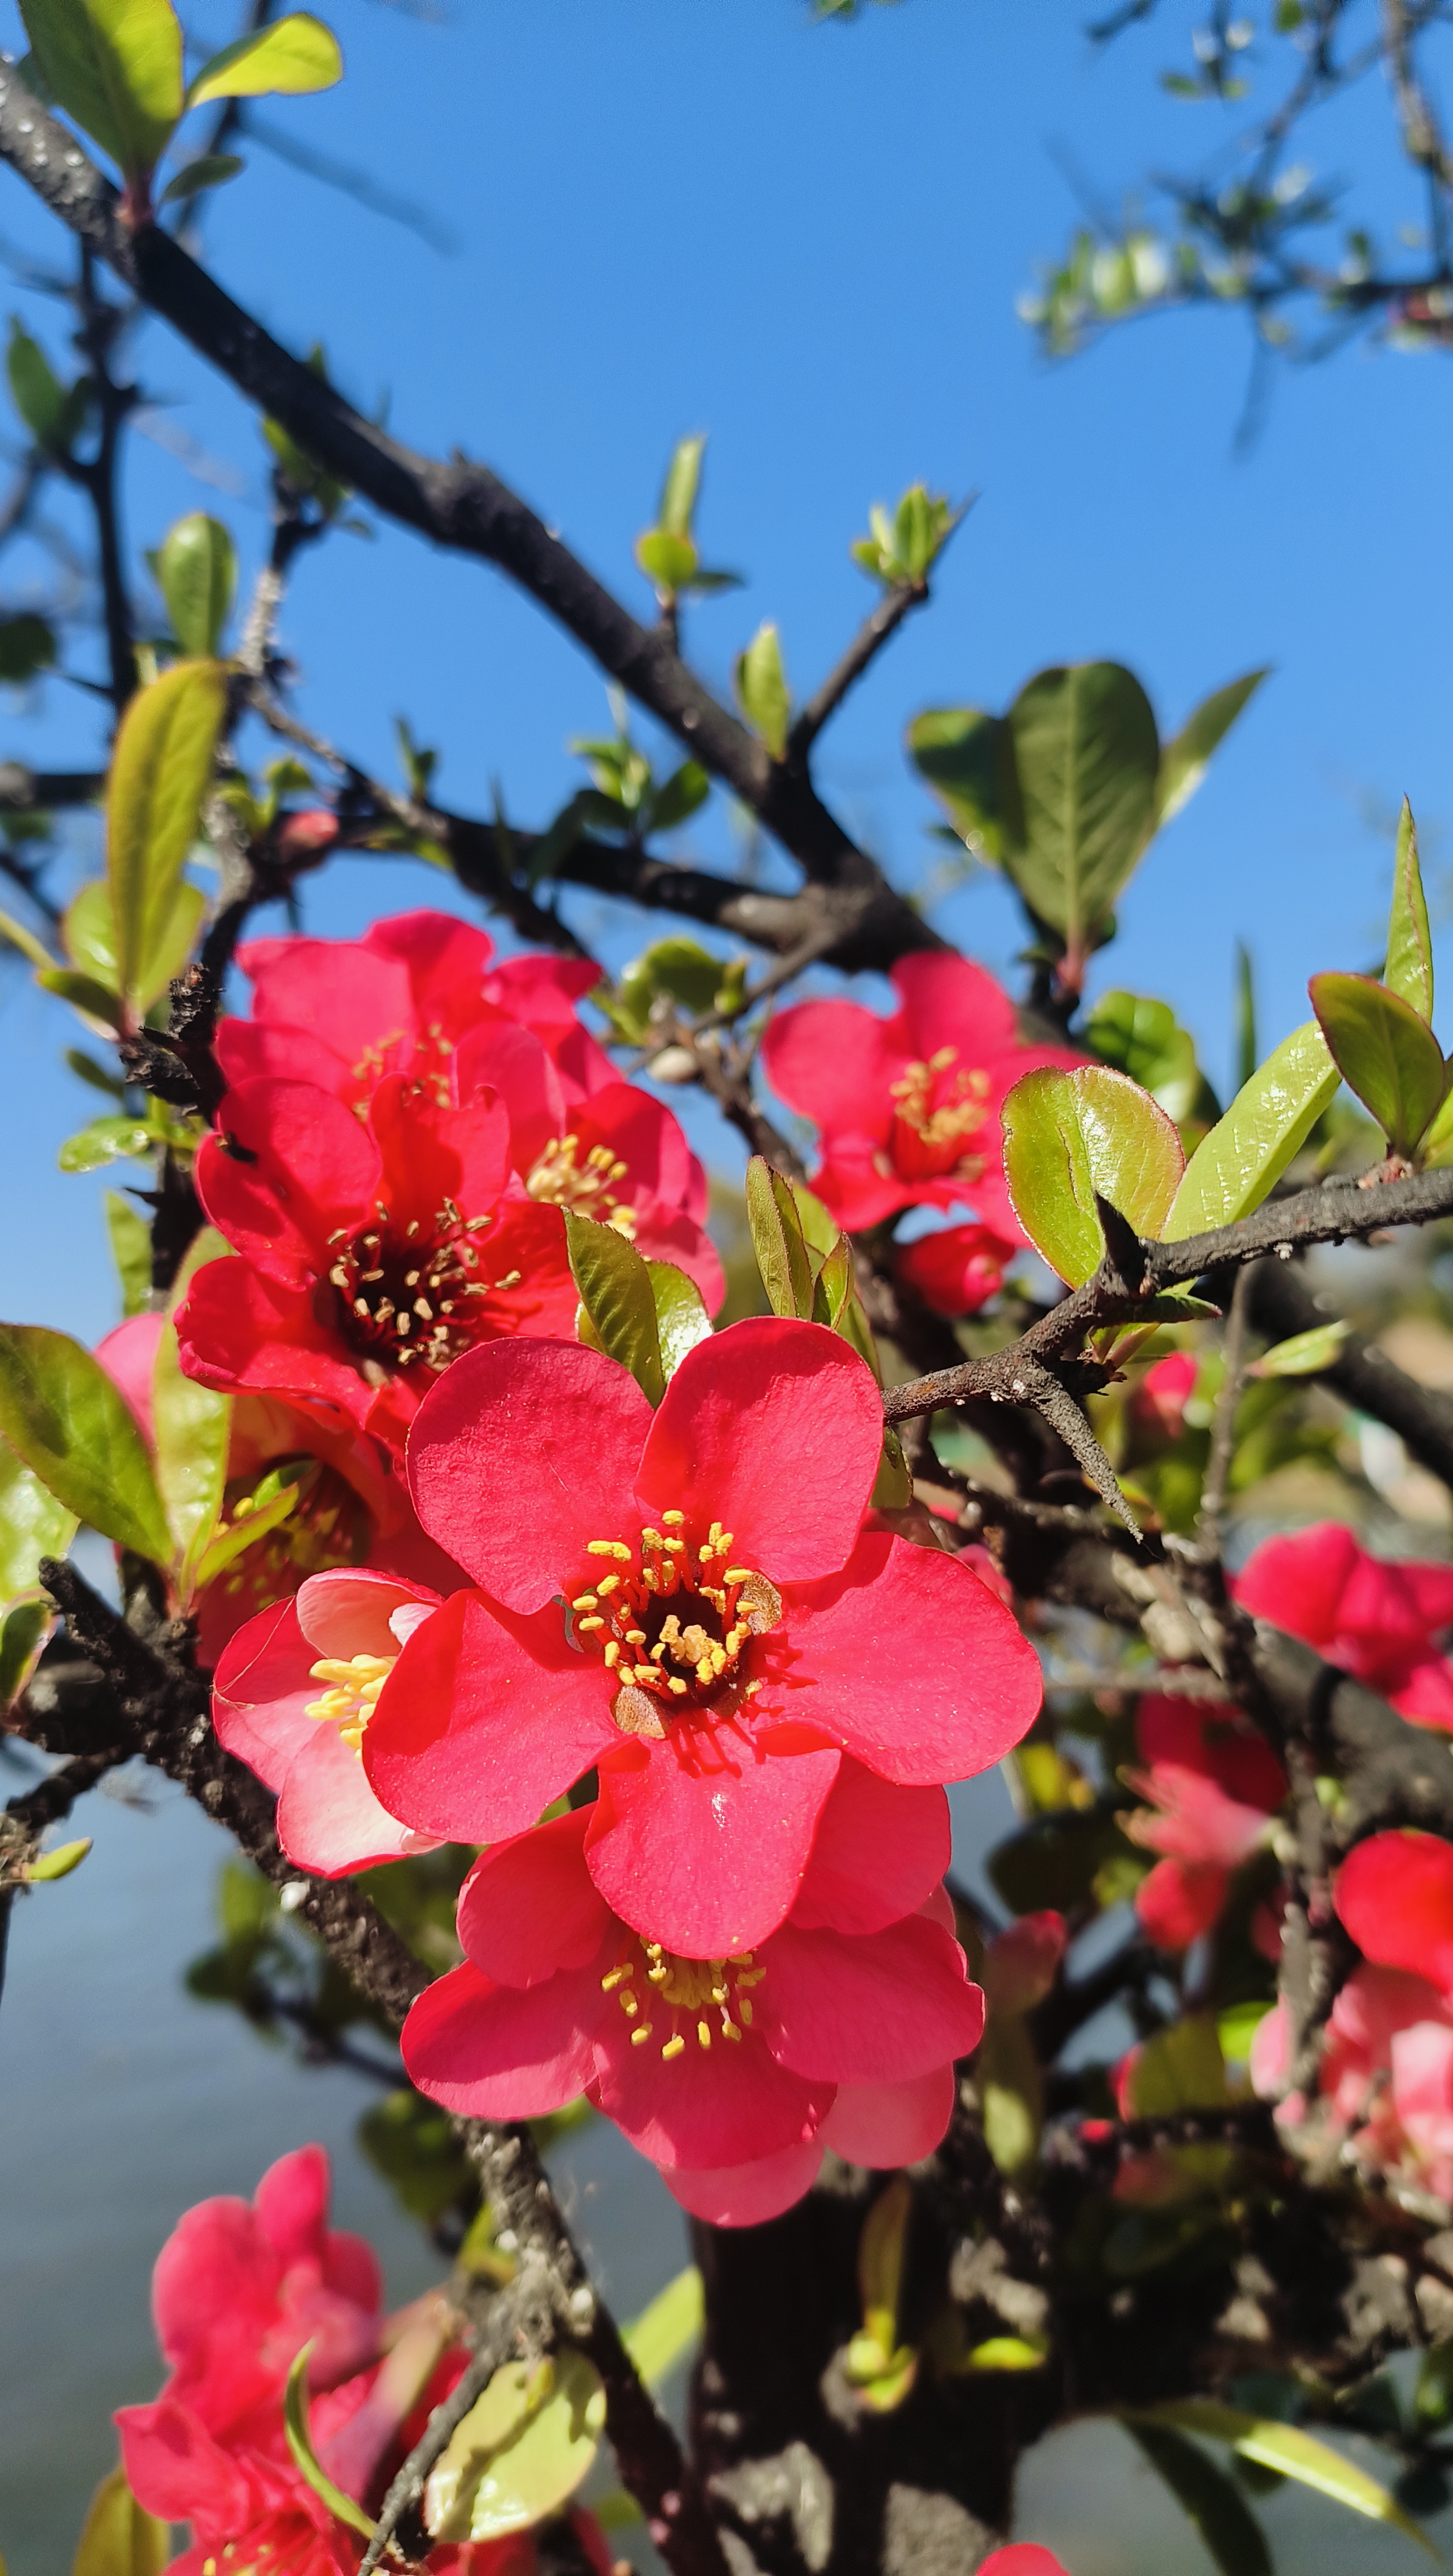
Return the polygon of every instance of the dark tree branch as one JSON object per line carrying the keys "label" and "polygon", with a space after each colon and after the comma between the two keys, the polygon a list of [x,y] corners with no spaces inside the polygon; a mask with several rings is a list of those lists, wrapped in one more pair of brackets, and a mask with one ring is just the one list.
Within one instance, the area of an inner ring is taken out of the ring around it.
{"label": "dark tree branch", "polygon": [[[1447,1485],[1453,1488],[1453,1395],[1419,1385],[1377,1346],[1352,1333],[1343,1343],[1334,1361],[1318,1373],[1319,1381],[1331,1387],[1351,1405],[1385,1424],[1401,1437],[1412,1458]],[[1277,1262],[1262,1262],[1250,1272],[1253,1323],[1274,1342],[1325,1324],[1330,1317],[1293,1267]]]}
{"label": "dark tree branch", "polygon": [[803,762],[817,737],[906,617],[930,598],[927,578],[915,582],[895,584],[879,601],[840,660],[792,725],[788,738],[788,756],[790,761]]}

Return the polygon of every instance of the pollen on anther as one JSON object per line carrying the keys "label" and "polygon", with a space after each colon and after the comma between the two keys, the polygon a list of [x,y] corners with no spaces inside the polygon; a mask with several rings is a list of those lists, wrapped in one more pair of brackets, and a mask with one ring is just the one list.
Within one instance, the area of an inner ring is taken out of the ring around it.
{"label": "pollen on anther", "polygon": [[587,1542],[585,1552],[595,1556],[608,1557],[628,1564],[631,1559],[631,1550],[623,1543],[618,1541],[601,1540]]}
{"label": "pollen on anther", "polygon": [[670,2060],[684,2052],[686,2045],[684,2037],[678,2033],[663,2045],[661,2053],[663,2059]]}
{"label": "pollen on anther", "polygon": [[749,1999],[741,1997],[738,2002],[738,2010],[742,2024],[747,2028],[751,2028],[753,2017],[753,2006]]}
{"label": "pollen on anther", "polygon": [[721,2027],[723,2037],[735,2043],[740,2044],[743,2032],[724,2015]]}
{"label": "pollen on anther", "polygon": [[599,1615],[578,1618],[577,1623],[577,1632],[582,1633],[587,1633],[599,1630],[605,1626],[605,1620]]}
{"label": "pollen on anther", "polygon": [[619,1985],[633,1975],[633,1963],[628,1962],[614,1968],[601,1979],[602,1991],[611,1992]]}
{"label": "pollen on anther", "polygon": [[606,1641],[603,1650],[603,1659],[607,1668],[613,1668],[619,1660],[620,1650],[618,1642],[613,1638]]}
{"label": "pollen on anther", "polygon": [[598,1595],[593,1592],[586,1592],[572,1601],[572,1608],[578,1612],[594,1611],[598,1606]]}
{"label": "pollen on anther", "polygon": [[652,2034],[652,2025],[646,2023],[633,2030],[630,2035],[632,2045],[639,2045],[648,2040]]}
{"label": "pollen on anther", "polygon": [[666,1526],[679,1529],[684,1526],[685,1514],[679,1510],[668,1510],[662,1512],[661,1519]]}

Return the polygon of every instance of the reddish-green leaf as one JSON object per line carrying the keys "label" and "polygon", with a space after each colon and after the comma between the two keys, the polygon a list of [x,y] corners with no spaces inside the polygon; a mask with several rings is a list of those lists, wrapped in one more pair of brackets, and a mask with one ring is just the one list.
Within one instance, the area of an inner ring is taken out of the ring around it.
{"label": "reddish-green leaf", "polygon": [[1411,1156],[1438,1111],[1448,1084],[1442,1053],[1429,1027],[1410,1002],[1370,977],[1341,973],[1323,973],[1311,978],[1309,989],[1319,1024],[1343,1077],[1380,1125],[1394,1153]]}

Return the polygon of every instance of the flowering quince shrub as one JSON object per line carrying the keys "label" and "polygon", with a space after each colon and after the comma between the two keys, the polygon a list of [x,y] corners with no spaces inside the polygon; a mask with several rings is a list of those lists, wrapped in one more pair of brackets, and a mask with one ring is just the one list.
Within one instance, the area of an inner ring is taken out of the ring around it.
{"label": "flowering quince shrub", "polygon": [[[451,2268],[442,2288],[389,2315],[369,2248],[330,2227],[322,2150],[283,2154],[249,2201],[209,2199],[180,2219],[155,2275],[162,2393],[119,2414],[122,2464],[92,2504],[75,2576],[156,2576],[179,2524],[186,2576],[350,2576],[411,2563],[454,2576],[611,2576],[637,2524],[673,2576],[898,2576],[922,2566],[1070,2576],[1038,2539],[1021,2454],[1074,2419],[1112,2421],[1227,2575],[1274,2565],[1247,2462],[1413,2539],[1453,2422],[1453,1578],[1427,1480],[1453,1488],[1446,1410],[1331,1311],[1317,1247],[1401,1233],[1399,1285],[1358,1294],[1364,1328],[1390,1326],[1416,1260],[1420,1364],[1442,1375],[1446,1288],[1418,1229],[1453,1215],[1453,1116],[1412,815],[1401,820],[1383,975],[1314,974],[1309,1019],[1262,1054],[1242,992],[1239,1090],[1220,1103],[1169,1000],[1087,984],[1138,861],[1193,788],[1260,675],[1218,689],[1169,740],[1134,675],[1111,663],[1045,668],[1002,714],[936,707],[909,725],[910,756],[957,836],[1020,896],[1032,945],[1020,999],[830,829],[810,779],[810,737],[927,584],[954,510],[917,485],[854,551],[884,597],[835,679],[795,716],[773,625],[736,662],[740,728],[679,660],[682,602],[727,584],[697,553],[702,441],[683,441],[637,555],[659,615],[648,638],[494,485],[485,518],[548,553],[551,607],[598,636],[688,755],[660,777],[621,704],[561,813],[527,832],[435,810],[430,754],[401,730],[407,798],[323,750],[246,770],[265,730],[304,742],[274,625],[283,570],[388,451],[272,349],[279,401],[276,553],[232,648],[229,535],[196,513],[155,551],[167,626],[114,669],[103,874],[53,891],[11,800],[7,939],[86,1033],[69,1062],[107,1106],[60,1149],[67,1171],[146,1165],[106,1201],[122,1314],[91,1350],[44,1321],[0,1324],[0,1711],[26,1780],[0,1823],[0,1941],[29,1942],[90,1843],[50,1833],[110,1767],[148,1760],[231,1834],[218,1944],[187,1971],[191,1996],[380,2086],[359,2145]],[[672,2278],[622,2329],[576,2243],[546,2160],[572,2131],[581,2157],[635,2155]],[[451,897],[334,940],[299,927],[312,873],[353,848],[452,871]],[[804,879],[790,896],[678,863],[658,845],[706,803],[721,767]],[[605,967],[582,954],[585,892],[704,923]],[[57,98],[95,46],[73,0],[25,0]],[[123,85],[173,22],[117,0],[115,78]],[[328,31],[301,17],[251,30],[243,54],[317,57]],[[9,376],[23,413],[49,362],[18,334]],[[684,2440],[652,2393],[694,2355]],[[511,953],[453,909],[472,887],[511,928]],[[43,405],[25,451],[50,472],[61,433]],[[449,528],[481,529],[462,461]],[[864,965],[892,982],[885,1012],[847,979]],[[771,960],[727,953],[729,921]]]}

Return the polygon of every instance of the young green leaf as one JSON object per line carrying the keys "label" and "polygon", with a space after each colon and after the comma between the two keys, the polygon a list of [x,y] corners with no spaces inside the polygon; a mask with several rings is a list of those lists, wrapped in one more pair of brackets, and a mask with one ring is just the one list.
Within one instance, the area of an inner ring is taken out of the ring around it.
{"label": "young green leaf", "polygon": [[182,32],[170,0],[21,0],[21,13],[36,61],[56,102],[108,153],[129,180],[145,179],[158,161],[183,110]]}
{"label": "young green leaf", "polygon": [[16,410],[36,444],[46,449],[52,445],[65,408],[65,392],[40,345],[24,330],[18,318],[12,317],[6,359],[7,378]]}
{"label": "young green leaf", "polygon": [[103,878],[85,881],[72,899],[61,922],[61,941],[72,966],[113,992],[118,988],[116,944],[109,885]]}
{"label": "young green leaf", "polygon": [[122,991],[136,1001],[152,982],[171,927],[180,873],[197,830],[226,702],[226,679],[218,662],[206,659],[181,661],[131,700],[117,732],[108,797],[108,872]]}
{"label": "young green leaf", "polygon": [[0,1611],[0,1711],[7,1710],[27,1686],[55,1618],[54,1605],[38,1591]]}
{"label": "young green leaf", "polygon": [[246,165],[240,155],[223,154],[200,154],[185,164],[168,182],[158,201],[160,206],[184,202],[205,191],[226,183],[242,173]]}
{"label": "young green leaf", "polygon": [[1008,711],[1022,818],[1022,842],[1007,845],[1003,864],[1033,916],[1061,935],[1071,956],[1082,957],[1103,939],[1113,907],[1154,829],[1160,750],[1153,710],[1138,680],[1127,670],[1109,662],[1046,670],[1029,682]]}
{"label": "young green leaf", "polygon": [[158,1345],[152,1380],[156,1479],[180,1565],[184,1608],[194,1573],[220,1521],[226,1480],[233,1403],[228,1395],[202,1386],[181,1372],[175,1326],[168,1321]]}
{"label": "young green leaf", "polygon": [[1003,865],[1007,848],[1022,841],[1022,817],[1012,738],[1006,720],[972,708],[927,711],[908,726],[906,741],[910,759],[941,802],[955,831],[973,853],[988,864]]}
{"label": "young green leaf", "polygon": [[80,1838],[47,1851],[29,1864],[26,1874],[29,1883],[54,1883],[70,1875],[85,1859],[93,1846],[93,1838]]}
{"label": "young green leaf", "polygon": [[72,2576],[159,2576],[170,2555],[170,2528],[143,2509],[132,2495],[123,2469],[119,2467],[99,2483],[89,2506],[73,2564]]}
{"label": "young green leaf", "polygon": [[1099,997],[1085,1022],[1085,1039],[1098,1057],[1124,1073],[1150,1093],[1179,1126],[1195,1112],[1203,1089],[1192,1035],[1178,1024],[1170,1004],[1117,989]]}
{"label": "young green leaf", "polygon": [[622,2339],[640,2376],[651,2386],[658,2385],[698,2341],[704,2321],[704,2288],[701,2272],[692,2264],[676,2275],[636,2318],[622,2329]]}
{"label": "young green leaf", "polygon": [[1247,1372],[1249,1376],[1260,1379],[1313,1375],[1331,1366],[1337,1358],[1352,1328],[1344,1319],[1335,1319],[1288,1338],[1268,1350]]}
{"label": "young green leaf", "polygon": [[601,1349],[631,1371],[652,1405],[659,1405],[664,1392],[665,1376],[654,1289],[649,1266],[629,1242],[611,1227],[566,1209],[564,1216],[570,1265],[587,1315]]}
{"label": "young green leaf", "polygon": [[1394,1154],[1411,1156],[1436,1114],[1448,1084],[1442,1053],[1428,1025],[1413,1004],[1370,977],[1329,971],[1312,977],[1309,988],[1317,1018],[1329,1048],[1346,1081],[1383,1130]]}
{"label": "young green leaf", "polygon": [[200,511],[177,520],[162,543],[156,562],[157,579],[183,655],[205,659],[216,654],[233,601],[237,575],[236,553],[230,533],[219,521]]}
{"label": "young green leaf", "polygon": [[1336,1095],[1341,1076],[1315,1020],[1292,1032],[1257,1071],[1192,1155],[1164,1228],[1164,1239],[1174,1242],[1237,1221],[1260,1205],[1302,1146],[1315,1123]]}
{"label": "young green leaf", "polygon": [[669,1262],[647,1259],[646,1264],[655,1305],[660,1354],[664,1377],[668,1382],[690,1349],[712,1334],[712,1324],[697,1286],[684,1272]]}
{"label": "young green leaf", "polygon": [[100,1117],[61,1143],[57,1156],[58,1169],[71,1175],[101,1169],[119,1159],[137,1159],[151,1151],[157,1141],[149,1125],[123,1114]]}
{"label": "young green leaf", "polygon": [[1327,2444],[1295,2425],[1194,2397],[1146,2409],[1143,2419],[1227,2443],[1238,2455],[1304,2485],[1360,2515],[1398,2529],[1436,2559],[1440,2555],[1427,2536],[1384,2487]]}
{"label": "young green leaf", "polygon": [[422,2518],[434,2539],[486,2542],[520,2530],[562,2508],[593,2464],[605,2420],[605,2392],[598,2373],[584,2355],[567,2349],[533,2367],[525,2362],[506,2363],[455,2431],[426,2483]]}
{"label": "young green leaf", "polygon": [[1395,848],[1393,896],[1390,913],[1384,981],[1388,988],[1411,1006],[1430,1027],[1433,1019],[1434,967],[1428,912],[1420,871],[1415,825],[1408,799],[1403,798]]}
{"label": "young green leaf", "polygon": [[675,828],[707,801],[711,791],[711,780],[699,763],[688,760],[680,765],[649,798],[647,828],[652,831],[667,831]]}
{"label": "young green leaf", "polygon": [[1264,2536],[1237,2486],[1192,2440],[1169,2425],[1129,2416],[1125,2426],[1195,2527],[1220,2576],[1273,2576],[1273,2562]]}
{"label": "young green leaf", "polygon": [[239,1556],[282,1524],[300,1506],[316,1483],[319,1471],[316,1460],[274,1471],[262,1479],[254,1496],[236,1506],[231,1519],[206,1545],[196,1563],[192,1582],[198,1592],[217,1579]]}
{"label": "young green leaf", "polygon": [[47,967],[37,972],[37,985],[70,1003],[88,1023],[103,1033],[120,1033],[125,1024],[125,1013],[120,997],[91,976],[67,969]]}
{"label": "young green leaf", "polygon": [[66,1511],[120,1545],[165,1566],[170,1556],[170,1538],[144,1441],[128,1405],[94,1357],[68,1335],[40,1326],[0,1325],[0,1432]]}
{"label": "young green leaf", "polygon": [[1106,1198],[1141,1237],[1159,1237],[1186,1165],[1174,1123],[1146,1092],[1124,1075],[1104,1066],[1088,1066],[1067,1073],[1041,1069],[1022,1077],[1009,1093],[1003,1112],[1005,1172],[1012,1204],[1024,1230],[1048,1263],[1074,1287],[1084,1283],[1099,1265],[1105,1246],[1094,1198]]}
{"label": "young green leaf", "polygon": [[290,2455],[303,2478],[336,2518],[368,2539],[374,2526],[368,2514],[327,2475],[316,2455],[309,2423],[306,2376],[313,2345],[311,2339],[298,2353],[289,2370],[284,2399],[284,2427]]}
{"label": "young green leaf", "polygon": [[1227,2099],[1227,2081],[1216,2022],[1209,2014],[1191,2014],[1153,2035],[1138,2047],[1125,2078],[1126,2097],[1137,2117],[1164,2115],[1186,2109],[1223,2107]]}
{"label": "young green leaf", "polygon": [[0,937],[6,940],[24,955],[32,965],[41,970],[51,969],[54,963],[50,953],[34,933],[7,913],[0,911]]}
{"label": "young green leaf", "polygon": [[243,35],[210,58],[189,86],[185,99],[188,109],[219,99],[314,93],[335,85],[343,74],[343,58],[332,30],[308,13],[295,13]]}
{"label": "young green leaf", "polygon": [[1178,814],[1200,785],[1213,753],[1270,671],[1266,665],[1221,688],[1204,700],[1161,754],[1156,783],[1156,828],[1161,828]]}
{"label": "young green leaf", "polygon": [[1245,1088],[1255,1075],[1259,1059],[1253,963],[1251,953],[1245,943],[1238,941],[1235,997],[1238,1091]]}
{"label": "young green leaf", "polygon": [[692,539],[694,517],[707,438],[699,433],[682,438],[675,446],[664,478],[658,515],[658,526],[667,535],[688,541]]}
{"label": "young green leaf", "polygon": [[120,1192],[108,1191],[104,1202],[109,1241],[121,1291],[123,1315],[128,1317],[145,1309],[151,1290],[152,1262],[151,1231],[147,1222]]}
{"label": "young green leaf", "polygon": [[645,531],[637,540],[634,549],[637,562],[663,598],[672,599],[689,584],[697,568],[698,558],[696,547],[689,539],[662,528]]}
{"label": "young green leaf", "polygon": [[748,1162],[744,1185],[747,1215],[759,1271],[773,1313],[808,1321],[813,1314],[814,1282],[804,1234],[791,1183],[756,1154]]}
{"label": "young green leaf", "polygon": [[0,1603],[11,1603],[21,1595],[35,1592],[41,1557],[64,1558],[79,1527],[76,1515],[65,1507],[4,1437],[0,1437]]}
{"label": "young green leaf", "polygon": [[785,755],[792,703],[782,660],[778,630],[773,622],[765,622],[737,661],[733,672],[737,696],[749,723],[762,739],[773,759],[780,761]]}

